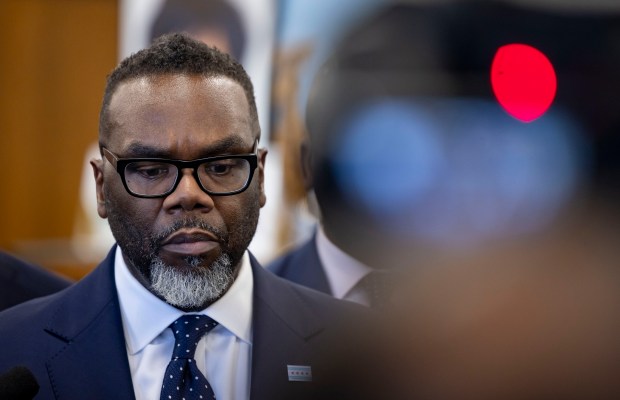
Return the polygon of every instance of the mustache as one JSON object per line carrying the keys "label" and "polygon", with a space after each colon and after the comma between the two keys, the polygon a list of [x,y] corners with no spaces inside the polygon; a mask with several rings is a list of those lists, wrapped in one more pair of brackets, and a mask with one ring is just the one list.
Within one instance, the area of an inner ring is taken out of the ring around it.
{"label": "mustache", "polygon": [[215,236],[220,243],[227,243],[228,239],[228,234],[224,231],[198,218],[189,218],[177,221],[163,231],[160,232],[153,236],[152,241],[156,248],[161,246],[165,239],[177,231],[181,229],[195,228],[210,232]]}

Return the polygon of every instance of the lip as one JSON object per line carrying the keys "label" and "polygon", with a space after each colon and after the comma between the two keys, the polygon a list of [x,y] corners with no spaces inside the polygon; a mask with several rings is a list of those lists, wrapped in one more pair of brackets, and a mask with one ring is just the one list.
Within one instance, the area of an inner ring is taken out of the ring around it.
{"label": "lip", "polygon": [[165,239],[162,244],[162,250],[171,253],[175,253],[181,255],[200,255],[208,252],[220,245],[217,237],[210,232],[198,229],[182,229],[172,234]]}

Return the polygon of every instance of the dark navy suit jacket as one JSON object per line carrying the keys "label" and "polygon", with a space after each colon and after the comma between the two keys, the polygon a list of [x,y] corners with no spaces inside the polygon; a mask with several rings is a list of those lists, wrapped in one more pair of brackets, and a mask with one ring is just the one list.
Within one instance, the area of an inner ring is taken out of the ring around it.
{"label": "dark navy suit jacket", "polygon": [[[134,399],[133,389],[127,355],[113,270],[115,247],[104,261],[86,277],[72,286],[58,293],[22,304],[0,313],[0,373],[18,365],[23,365],[33,372],[40,386],[39,399]],[[265,270],[251,256],[254,284],[252,366],[251,377],[251,399],[281,399],[308,398],[317,383],[289,381],[286,365],[300,365],[311,366],[313,375],[320,370],[320,362],[334,332],[333,321],[356,314],[349,304],[283,280]]]}
{"label": "dark navy suit jacket", "polygon": [[21,260],[6,253],[0,251],[0,311],[31,299],[51,294],[59,291],[69,286],[71,282],[47,271],[42,268]]}
{"label": "dark navy suit jacket", "polygon": [[322,264],[318,254],[315,235],[308,241],[299,247],[294,249],[268,264],[266,268],[275,274],[287,280],[313,289],[331,295],[332,293]]}

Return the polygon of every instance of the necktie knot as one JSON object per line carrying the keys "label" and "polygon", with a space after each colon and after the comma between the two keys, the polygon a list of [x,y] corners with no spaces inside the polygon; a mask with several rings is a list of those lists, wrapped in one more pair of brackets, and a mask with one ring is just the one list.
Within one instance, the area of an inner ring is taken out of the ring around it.
{"label": "necktie knot", "polygon": [[196,350],[197,345],[200,339],[208,332],[217,326],[217,322],[205,315],[184,315],[170,325],[175,337],[175,345],[173,355],[173,359],[180,358],[192,359]]}

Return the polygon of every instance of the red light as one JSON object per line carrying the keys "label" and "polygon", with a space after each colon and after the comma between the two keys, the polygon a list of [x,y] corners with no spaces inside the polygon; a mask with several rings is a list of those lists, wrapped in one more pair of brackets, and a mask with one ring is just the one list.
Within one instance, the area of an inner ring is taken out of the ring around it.
{"label": "red light", "polygon": [[513,117],[524,122],[530,122],[542,116],[551,105],[555,97],[557,86],[556,75],[552,64],[544,54],[535,48],[524,44],[509,44],[499,48],[494,57],[491,70],[491,82],[494,93],[499,103]]}

